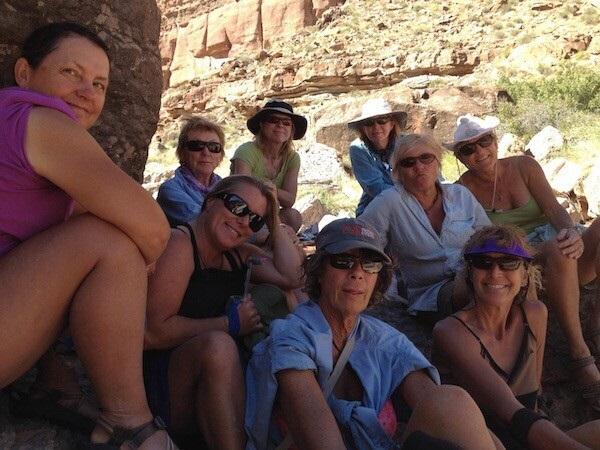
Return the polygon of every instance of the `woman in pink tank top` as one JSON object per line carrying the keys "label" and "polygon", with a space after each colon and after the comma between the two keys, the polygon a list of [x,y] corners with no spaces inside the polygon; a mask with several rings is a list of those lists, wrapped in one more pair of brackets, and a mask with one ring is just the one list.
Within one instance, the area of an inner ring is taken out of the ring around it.
{"label": "woman in pink tank top", "polygon": [[[139,185],[114,165],[88,131],[98,118],[103,108],[109,80],[108,48],[100,38],[85,27],[72,23],[55,23],[39,28],[28,37],[13,70],[17,87],[0,90],[0,289],[0,388],[7,386],[31,367],[67,327],[100,403],[100,415],[91,436],[92,447],[110,439],[117,449],[122,443],[135,441],[143,448],[173,448],[172,442],[157,420],[153,420],[147,404],[142,378],[142,352],[146,299],[147,267],[152,265],[164,249],[169,233],[168,224],[159,207]],[[80,205],[74,215],[73,204]]]}

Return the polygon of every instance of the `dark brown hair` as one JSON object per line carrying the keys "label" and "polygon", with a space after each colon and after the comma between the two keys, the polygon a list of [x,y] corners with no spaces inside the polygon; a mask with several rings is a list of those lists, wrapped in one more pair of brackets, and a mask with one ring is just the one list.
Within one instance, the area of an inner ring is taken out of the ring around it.
{"label": "dark brown hair", "polygon": [[[328,263],[326,262],[329,253],[322,249],[317,251],[312,255],[306,258],[303,264],[303,269],[305,277],[305,286],[304,290],[314,302],[319,302],[321,294],[321,288],[319,278],[323,271],[323,265]],[[384,266],[378,274],[378,278],[371,297],[369,300],[368,307],[376,304],[383,300],[383,295],[389,286],[393,276],[393,265],[384,263]]]}

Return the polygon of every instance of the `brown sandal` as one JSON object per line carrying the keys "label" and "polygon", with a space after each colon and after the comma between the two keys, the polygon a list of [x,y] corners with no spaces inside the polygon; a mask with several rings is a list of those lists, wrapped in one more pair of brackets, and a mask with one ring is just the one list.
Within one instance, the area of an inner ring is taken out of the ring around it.
{"label": "brown sandal", "polygon": [[[596,412],[600,412],[600,380],[586,385],[579,385],[575,387],[575,391],[577,391],[586,402],[590,408]],[[569,363],[569,370],[572,372],[583,368],[595,364],[595,356],[589,356],[572,360]]]}
{"label": "brown sandal", "polygon": [[[124,443],[130,449],[137,449],[147,439],[156,432],[162,430],[166,430],[166,426],[160,417],[156,416],[153,420],[133,429],[127,429],[120,427],[113,426],[101,417],[97,419],[97,424],[106,430],[110,437],[109,441],[105,443],[92,443],[90,442],[83,448],[91,450],[118,450]],[[168,435],[165,450],[178,450],[178,448],[173,442]]]}

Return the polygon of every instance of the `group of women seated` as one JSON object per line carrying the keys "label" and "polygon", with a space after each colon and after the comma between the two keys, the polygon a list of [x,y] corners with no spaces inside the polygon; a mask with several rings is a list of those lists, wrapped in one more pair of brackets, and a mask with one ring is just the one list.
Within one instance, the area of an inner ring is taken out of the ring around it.
{"label": "group of women seated", "polygon": [[[578,319],[579,285],[596,279],[600,266],[600,220],[581,233],[557,202],[538,164],[528,157],[498,159],[494,120],[461,116],[450,148],[468,169],[457,184],[440,183],[441,146],[430,136],[400,133],[407,117],[381,99],[370,100],[350,126],[360,133],[349,151],[364,193],[357,211],[359,218],[335,220],[318,233],[315,253],[305,259],[295,234],[302,220],[294,205],[300,161],[291,141],[304,137],[308,123],[285,102],[273,99],[247,121],[254,140],[239,147],[232,160],[232,175],[222,179],[213,171],[223,161],[225,138],[221,127],[205,119],[193,118],[184,125],[176,151],[182,167],[161,188],[157,204],[144,190],[114,165],[87,131],[100,116],[109,82],[109,48],[95,33],[75,23],[57,23],[38,28],[27,38],[14,70],[15,86],[0,90],[0,341],[0,388],[8,386],[41,359],[37,383],[64,409],[73,408],[73,380],[53,348],[58,338],[70,337],[97,397],[88,448],[176,449],[173,439],[185,447],[246,448],[559,449],[600,448],[600,421],[563,433],[537,410],[547,318],[546,308],[536,297],[542,266],[548,297],[569,343],[574,378],[593,408],[600,409],[600,375]],[[402,333],[363,312],[381,299],[395,275],[405,280],[410,313],[434,326],[433,366]],[[593,350],[598,350],[600,301],[586,332]],[[297,307],[290,293],[303,286],[310,299]]]}

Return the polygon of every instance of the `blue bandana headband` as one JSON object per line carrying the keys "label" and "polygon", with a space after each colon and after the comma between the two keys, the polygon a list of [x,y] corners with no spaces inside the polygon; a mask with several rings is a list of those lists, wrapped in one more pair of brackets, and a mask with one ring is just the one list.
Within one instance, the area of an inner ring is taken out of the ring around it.
{"label": "blue bandana headband", "polygon": [[494,239],[487,239],[483,245],[474,247],[469,249],[465,252],[465,256],[473,255],[477,255],[491,253],[497,253],[515,256],[519,257],[528,261],[534,260],[533,258],[524,248],[519,245],[515,243],[508,247],[499,246]]}

